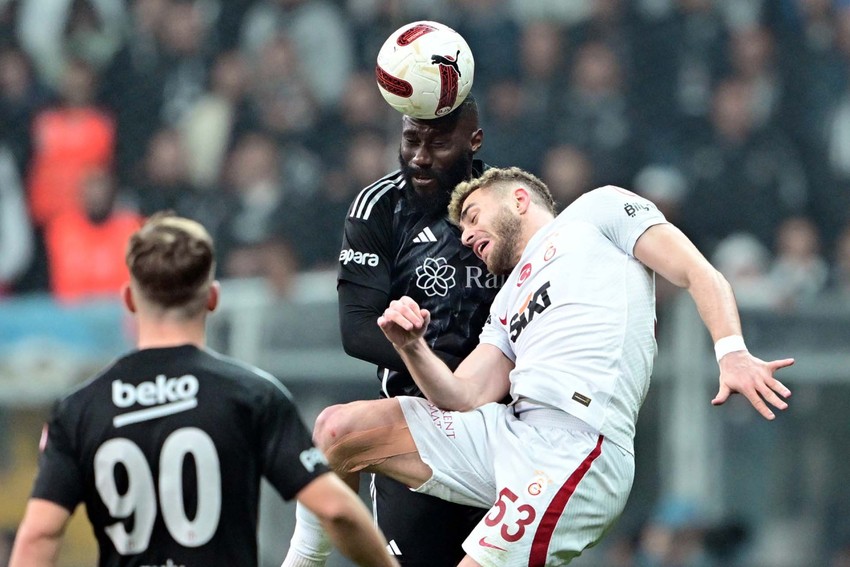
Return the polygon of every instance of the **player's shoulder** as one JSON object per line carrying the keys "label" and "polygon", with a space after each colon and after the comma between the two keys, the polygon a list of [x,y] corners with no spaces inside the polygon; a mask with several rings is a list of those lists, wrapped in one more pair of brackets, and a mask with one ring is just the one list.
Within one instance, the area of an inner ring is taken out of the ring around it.
{"label": "player's shoulder", "polygon": [[208,374],[213,374],[218,376],[222,379],[261,396],[265,395],[282,396],[291,400],[291,393],[276,376],[265,370],[241,360],[223,354],[206,347],[202,352],[209,360]]}
{"label": "player's shoulder", "polygon": [[403,191],[405,181],[403,172],[399,169],[384,176],[362,189],[354,198],[348,212],[348,218],[367,221],[375,215],[377,211],[392,211],[395,201]]}

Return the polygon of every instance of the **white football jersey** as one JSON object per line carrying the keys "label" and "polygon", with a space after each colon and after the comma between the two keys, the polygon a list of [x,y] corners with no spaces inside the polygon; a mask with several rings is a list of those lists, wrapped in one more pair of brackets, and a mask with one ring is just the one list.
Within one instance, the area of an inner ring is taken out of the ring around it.
{"label": "white football jersey", "polygon": [[655,339],[655,274],[632,256],[636,240],[651,226],[667,222],[662,213],[649,201],[629,191],[607,185],[584,194],[535,235],[525,249],[520,260],[495,299],[479,341],[497,346],[517,364],[511,374],[511,397],[556,407],[585,421],[615,443],[632,453],[637,414],[648,390],[657,345]]}

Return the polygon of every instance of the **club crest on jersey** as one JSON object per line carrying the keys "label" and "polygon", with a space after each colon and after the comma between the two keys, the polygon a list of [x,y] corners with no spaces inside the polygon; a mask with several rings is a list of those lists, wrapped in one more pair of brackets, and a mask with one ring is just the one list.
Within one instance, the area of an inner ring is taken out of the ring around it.
{"label": "club crest on jersey", "polygon": [[532,272],[532,263],[526,263],[521,269],[520,274],[518,278],[517,287],[521,287],[524,282],[528,279]]}
{"label": "club crest on jersey", "polygon": [[439,296],[443,297],[447,295],[448,291],[455,286],[456,282],[455,278],[456,268],[448,263],[444,257],[438,258],[426,258],[422,265],[416,268],[416,285],[430,297]]}
{"label": "club crest on jersey", "polygon": [[516,314],[511,317],[510,324],[510,340],[515,343],[524,330],[537,314],[541,313],[547,309],[551,304],[551,300],[548,293],[551,283],[547,281],[539,288],[528,296]]}

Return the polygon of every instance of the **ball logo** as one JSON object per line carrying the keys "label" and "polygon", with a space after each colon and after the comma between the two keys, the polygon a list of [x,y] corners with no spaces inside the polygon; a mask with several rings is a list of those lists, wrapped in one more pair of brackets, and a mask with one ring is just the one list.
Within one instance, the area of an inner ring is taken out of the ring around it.
{"label": "ball logo", "polygon": [[532,270],[532,266],[531,263],[526,263],[521,269],[519,277],[517,283],[517,287],[520,287],[528,278],[531,274]]}
{"label": "ball logo", "polygon": [[419,38],[430,32],[437,31],[437,28],[431,25],[424,23],[417,23],[401,33],[396,40],[396,44],[401,47],[403,47],[411,44]]}
{"label": "ball logo", "polygon": [[408,98],[412,96],[414,91],[412,85],[407,81],[392,75],[377,65],[375,69],[376,80],[379,86],[388,92],[396,96],[404,98]]}
{"label": "ball logo", "polygon": [[459,49],[454,56],[435,54],[431,55],[431,63],[439,66],[440,78],[440,93],[437,108],[434,113],[438,116],[443,116],[452,110],[458,97],[459,87],[459,80],[462,76],[458,63],[458,58],[460,54]]}

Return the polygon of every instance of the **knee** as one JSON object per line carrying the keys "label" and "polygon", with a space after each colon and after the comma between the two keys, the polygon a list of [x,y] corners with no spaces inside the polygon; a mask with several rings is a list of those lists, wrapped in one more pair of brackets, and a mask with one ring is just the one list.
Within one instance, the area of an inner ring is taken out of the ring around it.
{"label": "knee", "polygon": [[347,434],[352,432],[354,429],[350,414],[349,404],[343,404],[341,405],[336,405],[325,408],[319,415],[316,420],[313,433],[313,439],[314,443],[320,450],[325,451]]}

